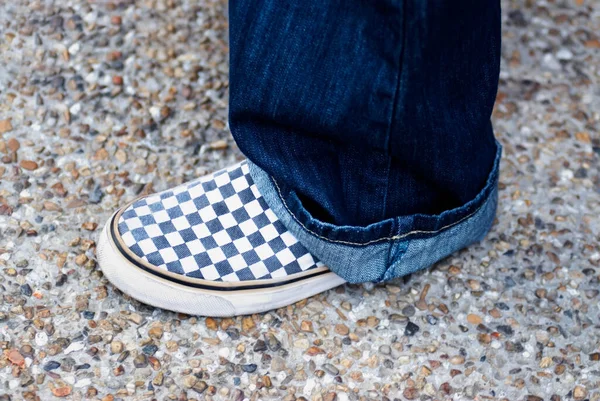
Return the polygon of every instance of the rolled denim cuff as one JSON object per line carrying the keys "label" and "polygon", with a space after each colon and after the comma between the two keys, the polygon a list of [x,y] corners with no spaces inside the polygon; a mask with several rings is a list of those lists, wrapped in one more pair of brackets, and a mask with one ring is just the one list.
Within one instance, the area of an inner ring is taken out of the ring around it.
{"label": "rolled denim cuff", "polygon": [[351,283],[384,281],[409,274],[428,267],[456,251],[482,239],[492,226],[497,208],[499,167],[502,150],[500,144],[496,143],[497,149],[494,162],[485,185],[474,199],[457,208],[445,211],[438,215],[428,215],[418,214],[387,219],[365,227],[351,226],[338,226],[315,219],[303,206],[298,197],[293,191],[284,194],[275,180],[262,169],[250,161],[250,173],[256,185],[270,207],[286,227],[310,252],[321,260],[334,272]]}

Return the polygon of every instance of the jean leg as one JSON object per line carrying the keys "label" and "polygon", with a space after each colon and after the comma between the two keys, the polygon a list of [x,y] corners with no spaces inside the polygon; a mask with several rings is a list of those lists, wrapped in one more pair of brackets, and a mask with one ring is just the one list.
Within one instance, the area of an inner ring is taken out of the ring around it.
{"label": "jean leg", "polygon": [[494,159],[495,146],[489,120],[497,86],[499,61],[500,17],[499,1],[396,1],[392,0],[299,2],[284,0],[237,0],[230,3],[230,126],[238,145],[248,158],[278,181],[283,194],[294,193],[313,216],[327,223],[345,226],[365,226],[391,217],[418,214],[435,214],[460,205],[473,198],[483,186]]}

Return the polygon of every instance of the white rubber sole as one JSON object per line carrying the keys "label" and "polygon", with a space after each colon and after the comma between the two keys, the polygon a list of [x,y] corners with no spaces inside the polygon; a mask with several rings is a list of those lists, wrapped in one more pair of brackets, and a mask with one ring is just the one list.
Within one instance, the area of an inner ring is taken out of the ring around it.
{"label": "white rubber sole", "polygon": [[110,220],[102,231],[98,242],[97,253],[99,265],[103,273],[109,281],[123,292],[143,303],[169,310],[193,315],[221,317],[258,313],[282,307],[346,283],[343,279],[332,272],[328,272],[289,283],[271,287],[256,289],[244,289],[214,290],[194,287],[174,282],[158,276],[140,268],[123,256],[113,241],[109,232]]}

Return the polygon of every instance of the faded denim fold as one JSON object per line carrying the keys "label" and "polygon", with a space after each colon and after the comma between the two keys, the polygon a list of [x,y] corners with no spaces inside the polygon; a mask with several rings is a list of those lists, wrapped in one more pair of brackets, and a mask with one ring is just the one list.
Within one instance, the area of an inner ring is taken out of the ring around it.
{"label": "faded denim fold", "polygon": [[291,192],[284,196],[276,181],[257,165],[250,162],[250,173],[260,192],[270,207],[286,226],[310,252],[326,264],[331,270],[350,283],[373,282],[380,282],[403,276],[431,266],[438,261],[463,248],[482,239],[492,226],[497,208],[499,167],[501,155],[501,145],[497,143],[496,158],[485,185],[475,198],[457,208],[445,211],[437,215],[409,215],[392,218],[365,226],[338,226],[317,220],[305,209],[295,193]]}

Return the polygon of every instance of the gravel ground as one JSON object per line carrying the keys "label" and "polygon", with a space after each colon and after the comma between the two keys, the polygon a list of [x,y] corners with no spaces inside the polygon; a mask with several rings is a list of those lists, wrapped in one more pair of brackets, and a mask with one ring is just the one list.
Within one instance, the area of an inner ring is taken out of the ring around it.
{"label": "gravel ground", "polygon": [[494,120],[498,137],[504,146],[498,220],[487,239],[421,273],[383,285],[344,286],[283,309],[259,315],[225,319],[190,317],[144,306],[111,287],[96,266],[95,243],[100,227],[114,209],[141,193],[162,190],[227,165],[242,157],[227,129],[227,38],[226,3],[221,0],[150,0],[109,2],[102,0],[10,0],[0,4],[0,336],[0,400],[88,399],[93,400],[417,400],[600,400],[600,248],[600,135],[600,0],[504,0],[503,69]]}

